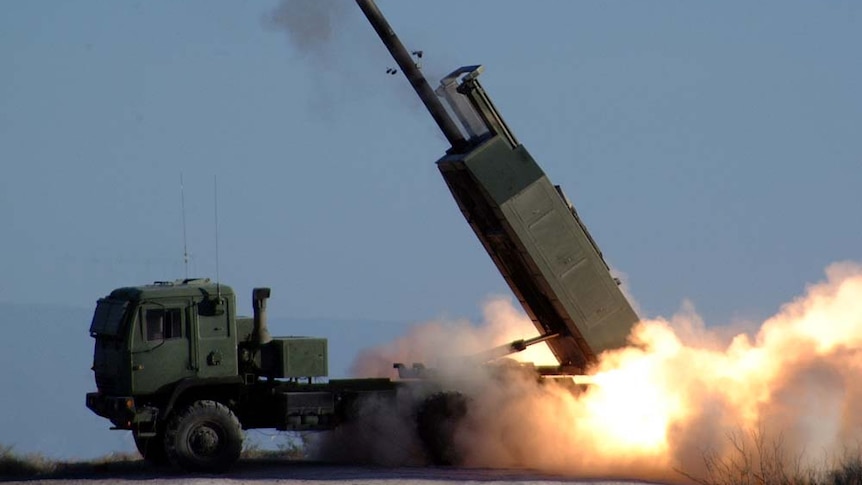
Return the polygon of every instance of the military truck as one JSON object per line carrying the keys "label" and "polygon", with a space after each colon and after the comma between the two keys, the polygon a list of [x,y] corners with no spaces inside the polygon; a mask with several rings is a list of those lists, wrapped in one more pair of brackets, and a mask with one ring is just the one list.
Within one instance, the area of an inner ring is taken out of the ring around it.
{"label": "military truck", "polygon": [[[328,379],[327,340],[307,337],[271,337],[267,328],[266,303],[271,290],[259,287],[252,291],[253,317],[237,316],[236,297],[231,287],[202,278],[115,289],[98,302],[89,332],[95,341],[93,370],[98,391],[86,394],[87,406],[98,415],[108,418],[116,429],[131,431],[141,456],[152,463],[170,463],[189,470],[223,471],[239,458],[244,429],[330,430],[356,417],[357,403],[367,397],[389,398],[404,387],[421,387],[426,399],[415,412],[418,432],[433,462],[450,463],[455,461],[446,446],[454,423],[470,404],[459,398],[458,389],[448,389],[430,379],[422,366],[396,365],[400,379]],[[530,368],[538,377],[550,375],[582,374],[601,351],[624,346],[628,333],[638,318],[611,275],[601,253],[574,208],[559,188],[554,186],[509,129],[478,81],[482,66],[464,66],[443,79],[435,93],[411,57],[372,0],[356,0],[452,146],[436,164],[463,214],[541,335],[489,350],[481,360],[496,358],[546,341],[560,365]]]}
{"label": "military truck", "polygon": [[111,421],[116,429],[131,430],[138,449],[146,460],[158,464],[171,463],[190,470],[218,471],[226,469],[239,458],[243,440],[242,429],[273,428],[280,430],[320,430],[333,428],[349,416],[351,406],[362,393],[393,393],[396,384],[388,379],[328,380],[327,339],[300,337],[271,338],[267,329],[266,306],[270,288],[253,289],[253,318],[236,316],[236,297],[231,287],[200,278],[116,289],[98,301],[90,329],[95,345],[93,369],[98,392],[86,394],[87,407]]}

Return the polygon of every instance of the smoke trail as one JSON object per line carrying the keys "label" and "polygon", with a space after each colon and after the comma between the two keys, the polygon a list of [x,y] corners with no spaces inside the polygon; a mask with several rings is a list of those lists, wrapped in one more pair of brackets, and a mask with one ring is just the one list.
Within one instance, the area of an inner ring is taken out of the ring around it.
{"label": "smoke trail", "polygon": [[309,59],[319,62],[329,60],[335,51],[335,40],[338,30],[345,26],[348,9],[352,4],[344,0],[282,0],[274,9],[266,14],[262,19],[264,26],[276,30],[280,30],[286,33],[290,41],[300,53],[307,55]]}
{"label": "smoke trail", "polygon": [[[387,103],[396,102],[406,107],[414,114],[421,114],[430,127],[435,125],[425,115],[424,107],[402,74],[397,72],[397,66],[384,47],[353,1],[345,0],[281,0],[276,7],[262,16],[262,25],[269,30],[285,33],[289,43],[300,56],[303,62],[308,63],[313,81],[309,90],[309,115],[335,118],[339,115],[335,108],[347,103],[370,99],[384,92]],[[425,71],[432,85],[455,66]],[[422,59],[423,63],[434,62],[435,57],[426,55]],[[435,127],[434,134],[439,138],[445,140],[443,136]],[[396,75],[389,75],[394,70]]]}
{"label": "smoke trail", "polygon": [[[492,467],[523,467],[584,477],[620,477],[685,481],[678,470],[702,478],[722,465],[731,469],[743,459],[751,466],[766,464],[776,474],[795,468],[821,467],[826,459],[840,459],[848,449],[857,450],[862,428],[862,318],[862,266],[850,262],[828,266],[825,280],[813,285],[761,325],[755,333],[739,333],[728,338],[726,328],[707,328],[688,302],[674,318],[643,321],[632,331],[630,347],[605,353],[591,373],[593,384],[580,394],[559,381],[539,381],[517,372],[503,380],[477,368],[445,376],[469,398],[469,411],[453,437],[467,466]],[[382,367],[394,361],[451,360],[453,354],[484,349],[506,341],[536,333],[528,319],[505,300],[491,299],[485,306],[484,322],[478,327],[465,322],[434,322],[416,328],[393,344],[361,353],[354,368],[361,375],[387,375]],[[370,461],[414,463],[422,458],[409,411],[401,411],[392,430],[407,438],[407,456],[382,451]],[[406,409],[423,395],[404,396],[401,406]]]}
{"label": "smoke trail", "polygon": [[297,56],[296,66],[292,66],[291,75],[300,76],[307,79],[306,98],[307,107],[306,114],[314,119],[333,120],[338,118],[340,109],[343,105],[367,98],[380,90],[368,65],[378,65],[377,80],[387,77],[384,72],[386,60],[373,57],[381,50],[373,42],[373,32],[366,32],[361,23],[361,14],[352,2],[347,0],[281,0],[274,9],[263,14],[261,20],[263,27],[271,31],[285,34],[288,45]]}

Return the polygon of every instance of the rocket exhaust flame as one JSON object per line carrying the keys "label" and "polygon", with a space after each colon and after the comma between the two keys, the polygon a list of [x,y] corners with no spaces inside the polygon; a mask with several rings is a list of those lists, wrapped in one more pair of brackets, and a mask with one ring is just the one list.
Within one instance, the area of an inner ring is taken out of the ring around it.
{"label": "rocket exhaust flame", "polygon": [[[469,380],[463,391],[471,401],[468,414],[454,435],[466,465],[486,467],[518,466],[585,477],[605,476],[686,481],[678,470],[695,477],[707,475],[705,456],[715,460],[731,459],[743,449],[755,462],[768,452],[776,467],[819,467],[829,459],[841,459],[848,449],[857,449],[862,433],[862,291],[862,264],[841,263],[828,266],[825,280],[808,287],[803,295],[785,305],[753,334],[740,333],[727,340],[720,337],[725,328],[706,328],[696,315],[686,311],[672,318],[641,321],[630,335],[631,346],[602,354],[589,375],[560,379],[534,379],[518,374],[504,380],[492,378],[479,367],[471,370],[442,368],[451,382]],[[533,324],[507,301],[496,298],[485,305],[484,322],[477,327],[466,322],[431,323],[411,329],[410,334],[389,345],[360,354],[353,369],[357,375],[390,375],[391,369],[381,367],[384,362],[449,359],[446,349],[459,353],[486,348],[526,334]],[[548,358],[535,352],[540,345],[527,350],[527,360]],[[584,386],[580,392],[572,392],[571,381]],[[512,356],[521,360],[523,353]]]}
{"label": "rocket exhaust flame", "polygon": [[[862,427],[862,386],[856,378],[862,364],[862,267],[848,263],[829,266],[826,281],[810,286],[803,296],[784,306],[753,335],[741,333],[726,341],[719,337],[726,329],[707,328],[691,313],[636,323],[637,316],[612,283],[603,256],[571,206],[560,205],[553,187],[523,147],[504,136],[506,129],[490,129],[484,152],[463,152],[464,137],[437,99],[372,0],[356,0],[453,147],[437,164],[463,213],[541,333],[561,332],[574,338],[547,341],[561,362],[536,354],[541,347],[550,355],[548,345],[537,345],[511,358],[537,361],[545,366],[505,365],[506,358],[484,366],[466,366],[460,357],[490,350],[494,357],[518,346],[506,343],[529,334],[530,320],[506,301],[495,300],[486,305],[484,325],[436,322],[417,327],[393,344],[361,353],[353,368],[358,376],[392,377],[392,362],[425,362],[438,369],[435,377],[443,389],[457,391],[441,395],[444,408],[451,395],[465,410],[454,425],[450,420],[431,421],[446,430],[446,444],[457,450],[464,465],[484,467],[522,467],[589,477],[623,477],[682,481],[708,473],[713,465],[742,452],[750,463],[762,462],[767,452],[771,470],[818,465],[820,456],[836,457],[856,442]],[[415,423],[410,416],[417,402],[428,403],[427,396],[408,386],[399,397],[396,410],[370,401],[355,432],[342,433],[341,439],[366,441],[329,448],[361,450],[364,459],[389,464],[421,462]],[[551,258],[536,244],[513,251],[500,240],[522,241],[515,227],[538,238],[519,214],[557,214],[592,269],[561,283],[557,277],[573,265],[574,258]],[[604,282],[604,300],[594,304],[607,313],[591,323],[622,331],[592,335],[586,317],[600,315],[599,309],[572,311],[545,298],[549,288],[591,279]],[[492,120],[503,120],[474,78],[460,85],[488,128],[499,128]],[[587,375],[552,379],[538,377],[561,363],[570,368],[588,366]],[[536,260],[559,262],[559,268],[536,264]],[[492,177],[484,170],[494,162],[497,170]],[[759,482],[774,483],[763,473]],[[616,349],[596,355],[599,349]]]}

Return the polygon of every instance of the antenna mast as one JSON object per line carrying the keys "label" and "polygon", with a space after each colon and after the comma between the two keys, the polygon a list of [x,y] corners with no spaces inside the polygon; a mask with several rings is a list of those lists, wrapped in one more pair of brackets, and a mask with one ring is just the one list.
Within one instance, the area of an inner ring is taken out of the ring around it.
{"label": "antenna mast", "polygon": [[185,279],[189,279],[189,256],[187,246],[186,214],[185,206],[184,191],[183,174],[181,171],[180,175],[181,193],[181,207],[182,215],[183,237],[183,257],[185,273]]}
{"label": "antenna mast", "polygon": [[220,288],[219,265],[219,232],[218,201],[218,196],[217,175],[214,174],[214,189],[215,233],[215,257],[216,273],[217,295],[220,301]]}

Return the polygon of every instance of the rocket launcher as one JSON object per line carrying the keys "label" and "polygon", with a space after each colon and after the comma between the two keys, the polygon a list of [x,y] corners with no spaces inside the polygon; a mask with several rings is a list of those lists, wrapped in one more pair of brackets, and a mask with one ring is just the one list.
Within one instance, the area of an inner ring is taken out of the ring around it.
{"label": "rocket launcher", "polygon": [[436,163],[462,213],[539,332],[563,368],[583,372],[601,352],[626,346],[628,333],[639,319],[610,273],[601,252],[572,205],[558,186],[554,186],[523,145],[519,143],[478,81],[483,66],[464,66],[442,79],[438,88],[432,90],[413,60],[372,0],[356,1],[452,146]]}

